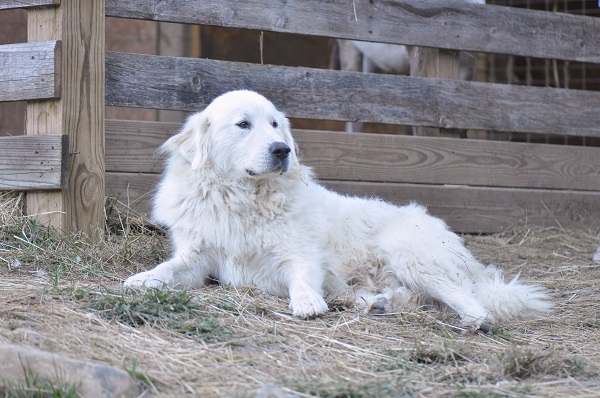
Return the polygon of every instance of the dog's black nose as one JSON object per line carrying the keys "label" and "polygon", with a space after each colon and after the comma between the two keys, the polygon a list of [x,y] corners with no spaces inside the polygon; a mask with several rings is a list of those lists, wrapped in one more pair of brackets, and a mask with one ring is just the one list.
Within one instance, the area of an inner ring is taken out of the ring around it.
{"label": "dog's black nose", "polygon": [[271,143],[270,149],[271,153],[277,158],[281,160],[284,160],[288,156],[291,151],[290,147],[286,144],[283,142],[276,142],[272,144]]}

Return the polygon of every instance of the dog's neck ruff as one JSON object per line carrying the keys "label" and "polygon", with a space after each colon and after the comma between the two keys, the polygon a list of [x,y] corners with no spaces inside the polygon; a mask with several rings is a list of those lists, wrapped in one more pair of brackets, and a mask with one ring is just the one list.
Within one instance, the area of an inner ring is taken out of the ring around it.
{"label": "dog's neck ruff", "polygon": [[255,222],[262,220],[271,220],[275,218],[285,210],[286,202],[290,199],[286,193],[301,180],[302,169],[295,167],[282,174],[271,176],[267,178],[255,178],[248,176],[237,178],[226,177],[218,175],[212,168],[207,167],[200,170],[196,175],[198,179],[196,186],[197,199],[202,201],[217,213],[230,216],[243,214],[245,218],[251,219]]}

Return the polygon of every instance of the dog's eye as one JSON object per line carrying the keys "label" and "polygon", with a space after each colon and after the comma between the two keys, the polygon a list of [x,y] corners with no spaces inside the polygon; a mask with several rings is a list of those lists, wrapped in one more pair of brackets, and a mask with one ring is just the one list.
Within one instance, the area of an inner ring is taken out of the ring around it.
{"label": "dog's eye", "polygon": [[273,128],[277,128],[278,127],[278,123],[275,121],[273,121],[272,124]]}
{"label": "dog's eye", "polygon": [[236,124],[236,125],[241,128],[244,129],[249,129],[251,126],[250,122],[246,121],[242,121]]}

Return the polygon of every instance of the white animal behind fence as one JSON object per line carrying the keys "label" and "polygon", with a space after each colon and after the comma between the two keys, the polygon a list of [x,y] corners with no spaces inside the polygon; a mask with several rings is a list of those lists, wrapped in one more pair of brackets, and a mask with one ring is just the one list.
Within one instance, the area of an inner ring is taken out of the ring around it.
{"label": "white animal behind fence", "polygon": [[[338,40],[336,51],[338,52],[339,68],[342,70],[355,71],[361,71],[367,73],[373,73],[377,72],[406,75],[410,74],[410,50],[408,46],[394,44],[373,42],[346,40]],[[460,51],[460,61],[459,78],[463,80],[471,80],[475,77],[476,61],[477,54],[470,52]],[[346,126],[346,131],[361,131],[363,127],[362,123],[358,122],[348,122]],[[485,0],[458,0],[466,3],[479,4],[485,4]]]}

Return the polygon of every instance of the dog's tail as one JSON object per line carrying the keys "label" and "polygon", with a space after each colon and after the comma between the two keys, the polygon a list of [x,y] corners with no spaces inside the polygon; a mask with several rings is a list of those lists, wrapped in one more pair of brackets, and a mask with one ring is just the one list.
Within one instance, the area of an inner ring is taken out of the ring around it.
{"label": "dog's tail", "polygon": [[482,305],[490,311],[493,319],[499,322],[516,319],[530,319],[540,317],[552,310],[553,305],[543,287],[524,284],[518,281],[518,276],[514,278],[509,282],[506,282],[501,271],[490,264],[483,272],[482,278],[478,281],[477,294],[481,301]]}

